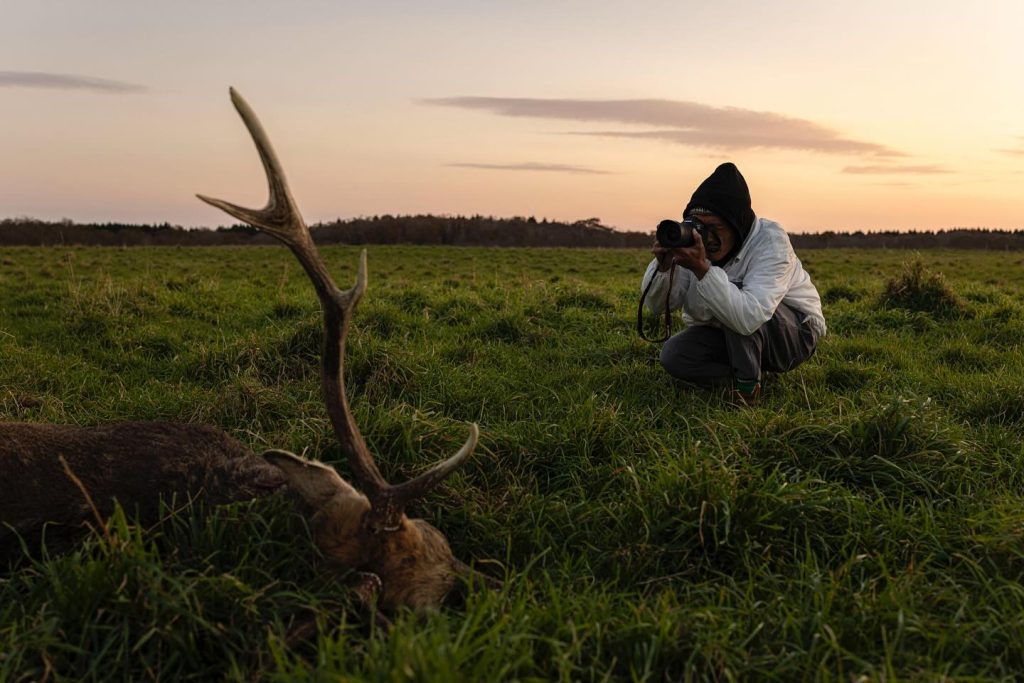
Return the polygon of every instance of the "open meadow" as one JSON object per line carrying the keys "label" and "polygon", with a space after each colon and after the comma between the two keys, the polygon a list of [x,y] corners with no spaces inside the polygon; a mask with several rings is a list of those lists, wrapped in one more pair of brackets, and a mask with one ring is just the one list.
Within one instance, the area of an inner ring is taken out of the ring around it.
{"label": "open meadow", "polygon": [[[399,614],[391,630],[378,629],[342,583],[325,572],[304,520],[283,494],[207,513],[187,507],[154,528],[139,529],[121,515],[70,553],[0,567],[0,680],[565,680],[987,680],[1016,678],[1024,666],[1024,254],[1011,252],[805,250],[799,254],[821,292],[830,332],[811,361],[771,385],[758,407],[738,409],[717,395],[675,385],[658,364],[658,347],[639,340],[634,329],[639,280],[650,256],[642,250],[501,249],[370,246],[368,291],[356,314],[347,349],[347,383],[356,419],[387,479],[402,479],[459,448],[472,421],[480,425],[482,446],[464,467],[412,510],[446,533],[457,557],[506,582],[501,590],[475,588],[463,604],[425,615]],[[216,424],[254,449],[285,448],[327,461],[346,472],[319,393],[319,303],[299,266],[285,248],[66,248],[0,248],[0,420],[88,424],[125,420],[167,420]],[[323,247],[323,254],[341,287],[354,279],[358,248]],[[319,633],[302,643],[288,641],[292,626],[314,616]],[[928,277],[942,272],[948,292]]]}

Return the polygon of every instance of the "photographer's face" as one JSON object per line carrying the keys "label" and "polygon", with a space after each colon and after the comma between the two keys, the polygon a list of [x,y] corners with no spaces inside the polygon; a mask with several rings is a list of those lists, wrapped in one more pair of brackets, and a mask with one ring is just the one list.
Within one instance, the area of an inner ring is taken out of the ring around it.
{"label": "photographer's face", "polygon": [[707,257],[714,262],[719,261],[725,257],[731,252],[737,241],[737,235],[734,229],[717,216],[710,214],[703,214],[696,217],[707,227],[704,244]]}

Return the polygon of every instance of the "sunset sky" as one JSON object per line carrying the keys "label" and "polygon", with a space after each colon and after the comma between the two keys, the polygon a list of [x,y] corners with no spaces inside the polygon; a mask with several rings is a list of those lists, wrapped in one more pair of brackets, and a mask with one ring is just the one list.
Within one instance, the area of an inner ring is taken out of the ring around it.
{"label": "sunset sky", "polygon": [[651,231],[660,218],[678,215],[695,186],[721,161],[735,161],[748,180],[757,214],[780,221],[789,231],[1024,227],[1024,3],[1019,0],[936,0],[633,2],[590,0],[311,1],[221,0],[158,3],[118,0],[0,0],[0,216],[216,226],[232,220],[194,198],[196,191],[258,207],[266,198],[261,166],[226,91],[233,84],[257,111],[277,149],[307,222],[389,213],[517,215],[566,220],[594,217],[622,229]]}

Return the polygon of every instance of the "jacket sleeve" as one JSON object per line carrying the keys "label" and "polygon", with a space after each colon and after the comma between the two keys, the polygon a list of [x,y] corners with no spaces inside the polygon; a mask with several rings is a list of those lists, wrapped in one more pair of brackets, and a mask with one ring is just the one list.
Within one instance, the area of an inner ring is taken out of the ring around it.
{"label": "jacket sleeve", "polygon": [[657,259],[652,259],[642,280],[640,290],[642,294],[649,284],[651,285],[645,300],[645,306],[652,314],[661,314],[665,312],[666,294],[668,294],[668,304],[669,310],[677,310],[682,308],[683,302],[692,274],[678,266],[674,266],[676,270],[672,284],[671,291],[669,291],[669,271],[663,273],[658,271]]}
{"label": "jacket sleeve", "polygon": [[729,329],[741,335],[750,335],[771,318],[786,294],[796,266],[795,256],[787,245],[777,241],[763,252],[751,256],[755,261],[743,277],[742,288],[731,282],[723,268],[711,267],[703,279],[697,281],[697,290],[716,319]]}

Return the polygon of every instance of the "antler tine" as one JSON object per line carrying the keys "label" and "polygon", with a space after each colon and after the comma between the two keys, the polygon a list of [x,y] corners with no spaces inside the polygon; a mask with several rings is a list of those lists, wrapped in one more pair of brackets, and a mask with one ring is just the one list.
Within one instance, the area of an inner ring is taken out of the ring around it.
{"label": "antler tine", "polygon": [[393,487],[392,494],[401,506],[425,495],[451,474],[471,456],[477,444],[479,436],[479,430],[477,424],[473,423],[470,426],[470,433],[466,442],[455,455],[437,465],[430,470],[413,479]]}
{"label": "antler tine", "polygon": [[401,518],[407,505],[430,491],[465,462],[475,449],[479,435],[478,427],[474,422],[470,427],[470,434],[466,442],[454,456],[440,463],[427,472],[403,484],[388,487],[373,496],[369,496],[372,508],[367,515],[365,523],[375,532],[396,530],[401,528]]}
{"label": "antler tine", "polygon": [[334,283],[315,245],[292,197],[281,165],[265,131],[255,113],[241,95],[231,87],[230,93],[233,104],[243,120],[257,148],[267,176],[269,195],[267,205],[259,210],[245,208],[219,199],[198,195],[199,199],[220,209],[285,243],[291,250],[307,273],[320,299],[324,315],[324,335],[322,353],[322,382],[326,406],[338,441],[347,458],[356,483],[371,497],[390,487],[379,471],[351,414],[344,386],[343,371],[345,342],[352,315],[367,286],[367,253],[362,250],[356,282],[349,290],[341,291]]}
{"label": "antler tine", "polygon": [[271,235],[291,246],[311,242],[308,231],[291,193],[282,167],[260,121],[250,106],[234,88],[230,88],[229,92],[233,104],[246,125],[256,146],[266,173],[269,192],[267,204],[263,209],[253,209],[239,206],[226,201],[197,194],[199,199],[221,209],[230,215]]}

